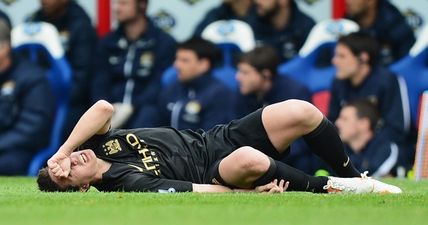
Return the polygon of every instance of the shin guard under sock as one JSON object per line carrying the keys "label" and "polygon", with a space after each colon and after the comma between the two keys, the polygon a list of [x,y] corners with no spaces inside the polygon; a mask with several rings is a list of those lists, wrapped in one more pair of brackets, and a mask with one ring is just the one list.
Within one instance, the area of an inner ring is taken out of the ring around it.
{"label": "shin guard under sock", "polygon": [[360,173],[355,168],[349,158],[345,153],[343,144],[338,134],[334,125],[327,119],[323,117],[323,119],[319,126],[314,130],[308,134],[303,136],[305,141],[313,152],[326,162],[337,174],[338,176],[345,177],[359,177]]}

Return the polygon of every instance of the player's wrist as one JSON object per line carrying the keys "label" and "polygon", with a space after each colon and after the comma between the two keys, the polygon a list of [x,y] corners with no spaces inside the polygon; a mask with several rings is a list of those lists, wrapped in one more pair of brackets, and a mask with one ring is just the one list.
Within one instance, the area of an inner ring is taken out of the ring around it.
{"label": "player's wrist", "polygon": [[65,142],[59,149],[58,152],[59,153],[65,154],[66,156],[70,156],[73,151],[74,151],[74,147],[66,144]]}

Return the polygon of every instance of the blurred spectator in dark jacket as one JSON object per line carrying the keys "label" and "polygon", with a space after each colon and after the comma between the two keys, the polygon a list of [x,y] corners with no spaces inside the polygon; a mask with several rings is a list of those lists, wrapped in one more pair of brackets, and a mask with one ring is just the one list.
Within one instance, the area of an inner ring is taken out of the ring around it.
{"label": "blurred spectator in dark jacket", "polygon": [[406,21],[404,17],[396,7],[391,4],[388,0],[346,0],[346,18],[353,20],[359,24],[361,30],[369,33],[374,37],[375,37],[380,45],[379,58],[381,64],[386,65],[393,63],[407,54],[412,46],[415,42],[415,36],[412,29]]}
{"label": "blurred spectator in dark jacket", "polygon": [[156,125],[152,118],[157,115],[157,101],[161,86],[160,79],[163,72],[166,68],[172,65],[176,48],[176,42],[171,36],[155,26],[151,20],[147,17],[146,13],[148,2],[147,0],[118,0],[113,8],[120,27],[110,33],[100,41],[97,51],[94,78],[92,85],[92,99],[95,101],[100,99],[104,99],[113,103],[116,111],[112,119],[112,127],[119,128],[151,127]]}
{"label": "blurred spectator in dark jacket", "polygon": [[348,102],[363,99],[367,99],[376,104],[384,124],[381,131],[385,133],[400,146],[400,164],[408,167],[411,163],[414,153],[414,144],[409,139],[411,131],[409,126],[405,126],[411,122],[404,119],[409,118],[404,115],[404,108],[403,101],[397,76],[376,62],[377,57],[377,45],[376,40],[366,33],[358,32],[339,38],[335,50],[335,54],[332,61],[336,69],[336,78],[333,82],[331,90],[331,98],[329,112],[329,119],[334,122],[339,116],[341,108]]}
{"label": "blurred spectator in dark jacket", "polygon": [[299,99],[311,102],[311,95],[308,89],[301,83],[286,76],[281,76],[277,74],[277,67],[280,63],[280,59],[275,49],[268,46],[260,46],[249,52],[245,53],[240,57],[238,65],[238,71],[236,77],[239,84],[240,94],[235,105],[235,118],[240,118],[262,107],[289,99]]}
{"label": "blurred spectator in dark jacket", "polygon": [[397,144],[393,142],[389,136],[379,131],[382,121],[376,106],[367,100],[359,100],[347,103],[341,110],[339,117],[336,121],[336,125],[340,136],[345,145],[347,153],[357,170],[362,171],[369,171],[371,176],[380,177],[389,176],[391,171],[397,163],[399,150]]}
{"label": "blurred spectator in dark jacket", "polygon": [[4,20],[0,19],[0,175],[25,175],[30,161],[35,152],[48,144],[50,139],[50,132],[52,121],[54,114],[54,101],[50,87],[44,70],[26,60],[12,56],[10,37],[10,30],[7,24]]}
{"label": "blurred spectator in dark jacket", "polygon": [[310,31],[315,24],[314,20],[300,10],[294,0],[272,0],[268,1],[264,0],[255,0],[256,10],[258,16],[251,20],[250,24],[254,30],[255,38],[258,43],[267,44],[272,46],[279,51],[282,62],[293,58],[298,52],[303,45]]}
{"label": "blurred spectator in dark jacket", "polygon": [[229,122],[229,119],[233,94],[226,85],[212,76],[211,71],[219,60],[221,55],[220,51],[214,44],[199,37],[195,37],[180,44],[177,50],[174,65],[177,71],[178,79],[175,83],[167,87],[160,95],[159,107],[160,125],[167,126],[171,126],[178,129],[190,129],[194,130],[201,129],[209,129],[216,125]]}
{"label": "blurred spectator in dark jacket", "polygon": [[94,55],[96,40],[96,32],[92,25],[89,17],[82,7],[72,0],[40,0],[41,8],[34,13],[29,19],[31,21],[44,21],[52,24],[58,29],[65,52],[66,58],[70,64],[72,71],[72,81],[70,97],[70,104],[69,111],[65,125],[63,137],[67,137],[74,125],[80,117],[90,105],[90,98],[88,98],[90,91],[90,81],[92,72],[91,68],[93,64],[92,62]]}

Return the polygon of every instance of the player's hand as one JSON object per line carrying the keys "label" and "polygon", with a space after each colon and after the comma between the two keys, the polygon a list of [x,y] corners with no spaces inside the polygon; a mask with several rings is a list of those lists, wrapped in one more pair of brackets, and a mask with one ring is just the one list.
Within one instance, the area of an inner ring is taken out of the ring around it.
{"label": "player's hand", "polygon": [[256,192],[265,193],[281,193],[287,190],[289,184],[288,180],[287,182],[283,180],[278,181],[276,178],[275,180],[265,185],[259,186],[258,185],[255,189]]}
{"label": "player's hand", "polygon": [[71,160],[69,156],[64,153],[60,151],[59,151],[51,157],[47,162],[49,170],[51,171],[54,176],[59,177],[68,177],[69,174],[71,169]]}

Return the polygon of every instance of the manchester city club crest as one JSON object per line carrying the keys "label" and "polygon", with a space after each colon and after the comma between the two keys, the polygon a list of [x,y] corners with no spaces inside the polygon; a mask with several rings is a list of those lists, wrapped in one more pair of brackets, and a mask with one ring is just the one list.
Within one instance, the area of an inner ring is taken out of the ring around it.
{"label": "manchester city club crest", "polygon": [[138,76],[143,77],[149,76],[151,74],[151,70],[154,64],[154,56],[153,52],[149,51],[145,51],[147,52],[143,52],[140,56],[140,66],[137,72]]}
{"label": "manchester city club crest", "polygon": [[191,114],[198,114],[201,110],[201,104],[197,101],[191,101],[186,104],[185,109],[186,113]]}
{"label": "manchester city club crest", "polygon": [[147,52],[143,52],[140,57],[140,66],[143,67],[149,68],[153,66],[154,60],[154,54],[150,51],[145,51]]}
{"label": "manchester city club crest", "polygon": [[103,149],[104,149],[106,155],[110,155],[115,154],[122,150],[120,145],[118,141],[118,139],[114,139],[107,142],[103,145]]}
{"label": "manchester city club crest", "polygon": [[15,89],[16,84],[15,83],[14,81],[8,81],[4,83],[1,87],[0,91],[0,95],[8,95],[12,94]]}
{"label": "manchester city club crest", "polygon": [[185,105],[183,119],[188,122],[193,123],[197,123],[201,120],[200,119],[199,113],[200,113],[202,108],[201,104],[197,101],[193,100],[194,101],[190,101]]}

